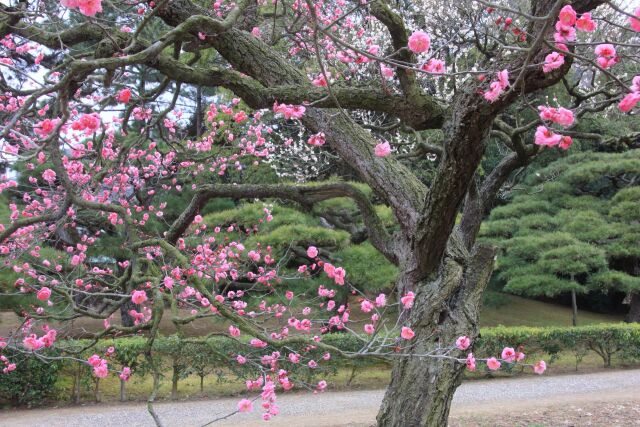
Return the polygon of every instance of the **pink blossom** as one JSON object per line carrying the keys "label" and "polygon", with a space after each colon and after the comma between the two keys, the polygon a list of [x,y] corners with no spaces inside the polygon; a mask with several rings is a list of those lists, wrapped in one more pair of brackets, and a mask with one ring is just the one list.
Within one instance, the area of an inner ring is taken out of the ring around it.
{"label": "pink blossom", "polygon": [[246,358],[244,356],[240,355],[239,354],[236,358],[236,360],[238,363],[238,364],[242,365],[246,363]]}
{"label": "pink blossom", "polygon": [[582,31],[589,32],[594,32],[597,26],[596,22],[592,20],[591,15],[590,13],[584,13],[576,22],[576,28]]}
{"label": "pink blossom", "polygon": [[401,302],[406,310],[412,307],[414,302],[415,296],[416,295],[412,292],[410,291],[402,297],[401,298]]}
{"label": "pink blossom", "polygon": [[417,54],[425,52],[429,50],[430,46],[430,38],[428,34],[423,31],[416,31],[411,34],[408,40],[408,46],[411,51]]}
{"label": "pink blossom", "polygon": [[631,91],[634,92],[640,92],[640,75],[633,77],[632,82]]}
{"label": "pink blossom", "polygon": [[51,295],[51,290],[47,287],[42,287],[37,293],[37,298],[42,301],[45,301],[49,299]]}
{"label": "pink blossom", "polygon": [[276,102],[273,107],[273,111],[276,113],[282,113],[286,119],[297,119],[301,118],[304,114],[305,110],[306,110],[304,106],[297,106],[285,104],[279,104]]}
{"label": "pink blossom", "polygon": [[339,267],[334,269],[334,282],[339,285],[344,285],[344,280],[346,275],[346,271],[341,267]]}
{"label": "pink blossom", "polygon": [[85,131],[85,134],[89,135],[95,132],[99,128],[100,124],[100,118],[94,113],[92,114],[83,114],[79,119],[72,123],[71,128],[74,130]]}
{"label": "pink blossom", "polygon": [[307,256],[310,258],[316,258],[318,255],[318,249],[314,246],[309,246],[307,250]]}
{"label": "pink blossom", "polygon": [[536,374],[540,375],[544,373],[546,369],[546,363],[542,360],[539,361],[534,364],[534,365],[533,369]]}
{"label": "pink blossom", "polygon": [[498,81],[502,89],[505,89],[510,85],[509,80],[509,73],[507,69],[504,69],[498,72]]}
{"label": "pink blossom", "polygon": [[248,399],[243,399],[239,401],[237,405],[239,413],[240,412],[249,412],[253,411],[253,403]]}
{"label": "pink blossom", "polygon": [[505,347],[502,352],[501,357],[506,362],[510,363],[514,362],[516,357],[516,353],[514,349],[509,347]]}
{"label": "pink blossom", "polygon": [[559,124],[565,127],[571,126],[574,121],[574,115],[572,111],[561,107],[557,109],[555,108],[543,106],[539,106],[538,109],[540,112],[540,118],[543,120],[551,121]]}
{"label": "pink blossom", "polygon": [[619,57],[615,57],[609,58],[605,57],[601,56],[603,57],[598,57],[596,60],[598,64],[600,67],[605,69],[609,68],[613,66],[619,62]]}
{"label": "pink blossom", "polygon": [[640,101],[640,93],[629,93],[621,101],[618,106],[619,110],[625,113],[630,112]]}
{"label": "pink blossom", "polygon": [[131,373],[131,368],[127,367],[123,367],[123,368],[120,374],[119,373],[119,378],[123,381],[127,381],[130,379]]}
{"label": "pink blossom", "polygon": [[289,361],[292,363],[296,364],[300,362],[300,355],[295,353],[290,353],[288,356]]}
{"label": "pink blossom", "polygon": [[240,329],[232,325],[230,326],[229,327],[229,332],[231,336],[236,337],[240,336],[241,334],[241,333]]}
{"label": "pink blossom", "polygon": [[102,359],[96,354],[94,354],[87,359],[87,361],[92,367],[96,367],[97,366],[101,363]]}
{"label": "pink blossom", "polygon": [[320,87],[326,87],[328,84],[324,74],[321,74],[312,80],[312,84],[315,86]]}
{"label": "pink blossom", "polygon": [[56,172],[51,169],[46,169],[43,173],[42,175],[44,180],[50,184],[52,184],[55,182],[56,176]]}
{"label": "pink blossom", "polygon": [[556,32],[554,35],[554,40],[557,42],[567,42],[567,41],[571,42],[576,40],[576,31],[574,27],[563,24],[561,21],[558,21],[555,26]]}
{"label": "pink blossom", "polygon": [[366,313],[367,313],[373,310],[374,306],[369,300],[363,300],[360,305],[361,310]]}
{"label": "pink blossom", "polygon": [[174,285],[174,279],[168,276],[165,276],[163,280],[163,285],[168,289],[172,289]]}
{"label": "pink blossom", "polygon": [[319,391],[323,391],[327,386],[327,382],[324,380],[322,380],[318,382],[317,388]]}
{"label": "pink blossom", "polygon": [[259,38],[262,36],[262,33],[260,28],[258,27],[253,27],[251,31],[251,33],[254,37]]}
{"label": "pink blossom", "polygon": [[147,296],[145,291],[141,290],[137,290],[132,292],[132,296],[131,298],[133,303],[138,305],[143,303],[147,300]]}
{"label": "pink blossom", "polygon": [[123,103],[127,103],[129,102],[132,95],[132,93],[130,89],[126,88],[124,89],[123,89],[119,92],[117,97],[117,101]]}
{"label": "pink blossom", "polygon": [[501,367],[501,363],[494,357],[487,359],[487,367],[491,370],[496,370],[500,368]]}
{"label": "pink blossom", "polygon": [[556,52],[552,52],[545,57],[545,62],[543,66],[543,72],[548,73],[552,71],[561,67],[564,63],[564,56]]}
{"label": "pink blossom", "polygon": [[95,376],[99,378],[103,378],[107,377],[108,373],[108,366],[106,361],[102,359],[102,363],[99,365],[94,367],[93,370]]}
{"label": "pink blossom", "polygon": [[290,301],[293,299],[294,295],[295,294],[291,291],[286,291],[285,294],[285,298]]}
{"label": "pink blossom", "polygon": [[255,348],[263,348],[267,346],[268,344],[259,339],[255,338],[254,338],[250,340],[250,345]]}
{"label": "pink blossom", "polygon": [[376,297],[375,303],[377,307],[384,307],[386,304],[386,295],[382,293],[380,293],[377,298]]}
{"label": "pink blossom", "polygon": [[42,340],[38,339],[36,335],[35,334],[31,334],[29,335],[23,339],[23,345],[25,349],[32,351],[36,351],[43,347],[44,346],[44,342]]}
{"label": "pink blossom", "polygon": [[559,145],[560,148],[564,150],[568,150],[572,144],[573,142],[572,137],[568,136],[562,136],[562,139]]}
{"label": "pink blossom", "polygon": [[561,10],[559,14],[559,19],[564,25],[571,26],[575,25],[576,23],[577,14],[571,5],[565,5]]}
{"label": "pink blossom", "polygon": [[98,13],[102,12],[101,0],[77,0],[79,10],[83,14],[87,16],[93,17]]}
{"label": "pink blossom", "polygon": [[78,6],[79,0],[60,0],[61,5],[68,8],[77,8]]}
{"label": "pink blossom", "polygon": [[495,102],[500,96],[504,90],[501,85],[499,81],[495,81],[490,84],[490,89],[484,93],[484,98],[491,103]]}
{"label": "pink blossom", "polygon": [[597,56],[601,56],[607,58],[615,57],[616,55],[616,51],[615,47],[611,44],[598,44],[595,49],[595,53]]}
{"label": "pink blossom", "polygon": [[387,66],[383,64],[381,64],[381,73],[385,78],[390,79],[394,77],[394,72],[393,68]]}
{"label": "pink blossom", "polygon": [[310,137],[307,142],[309,144],[313,146],[321,146],[325,144],[325,134],[321,132],[322,133],[315,134]]}
{"label": "pink blossom", "polygon": [[466,362],[466,366],[468,370],[472,372],[476,370],[476,360],[472,353],[470,353],[467,355]]}
{"label": "pink blossom", "polygon": [[635,9],[634,14],[635,18],[631,17],[629,19],[630,25],[633,30],[637,32],[640,32],[640,7],[639,7]]}
{"label": "pink blossom", "polygon": [[366,333],[370,335],[374,333],[375,329],[373,324],[365,324],[364,327],[365,334]]}
{"label": "pink blossom", "polygon": [[401,334],[400,334],[403,339],[410,340],[415,336],[415,333],[411,328],[407,327],[402,327],[401,330]]}
{"label": "pink blossom", "polygon": [[539,126],[536,131],[535,136],[535,144],[543,146],[554,146],[559,144],[562,138],[561,135],[556,134],[544,126]]}
{"label": "pink blossom", "polygon": [[443,74],[445,71],[445,61],[433,58],[426,63],[421,66],[421,69],[427,72],[435,74]]}
{"label": "pink blossom", "polygon": [[54,131],[59,122],[59,119],[46,119],[34,126],[34,131],[39,138],[45,138]]}
{"label": "pink blossom", "polygon": [[471,341],[467,336],[460,336],[456,341],[456,347],[461,350],[465,350],[469,348]]}
{"label": "pink blossom", "polygon": [[391,152],[391,148],[389,142],[385,141],[382,143],[378,143],[375,147],[375,155],[378,157],[384,157],[388,156]]}

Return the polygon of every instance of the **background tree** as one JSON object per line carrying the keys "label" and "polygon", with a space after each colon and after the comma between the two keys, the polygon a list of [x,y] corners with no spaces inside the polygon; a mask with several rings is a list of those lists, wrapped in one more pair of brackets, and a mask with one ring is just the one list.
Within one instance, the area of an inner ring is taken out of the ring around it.
{"label": "background tree", "polygon": [[638,196],[640,159],[637,149],[621,153],[595,153],[573,154],[532,172],[522,184],[511,192],[515,195],[510,203],[494,209],[481,231],[482,238],[504,247],[504,255],[498,258],[496,270],[498,279],[507,291],[534,296],[550,296],[571,291],[575,316],[575,293],[585,293],[590,290],[623,292],[627,294],[630,307],[627,321],[637,321],[637,293],[640,288],[638,273],[638,225],[637,210],[632,207]]}

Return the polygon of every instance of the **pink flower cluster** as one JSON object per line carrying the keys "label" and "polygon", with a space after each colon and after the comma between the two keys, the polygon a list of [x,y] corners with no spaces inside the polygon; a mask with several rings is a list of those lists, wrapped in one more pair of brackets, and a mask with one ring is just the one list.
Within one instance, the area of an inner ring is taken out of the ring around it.
{"label": "pink flower cluster", "polygon": [[[9,359],[5,356],[4,355],[0,355],[0,361],[5,365],[3,369],[2,368],[2,373],[7,374],[13,371],[18,367],[15,363],[11,363]],[[6,345],[5,341],[0,341],[0,344],[4,343]],[[1,346],[0,349],[2,348]]]}
{"label": "pink flower cluster", "polygon": [[611,44],[606,43],[597,45],[595,49],[595,53],[597,56],[597,61],[598,65],[605,69],[611,67],[620,61],[616,51],[615,47]]}
{"label": "pink flower cluster", "polygon": [[325,144],[325,134],[323,133],[318,133],[313,135],[308,139],[307,143],[313,146],[321,146]]}
{"label": "pink flower cluster", "polygon": [[496,101],[507,87],[510,85],[509,80],[509,73],[507,69],[505,69],[497,73],[497,80],[493,81],[490,85],[490,89],[484,93],[484,98],[488,101],[492,103]]}
{"label": "pink flower cluster", "polygon": [[572,144],[572,138],[569,136],[565,136],[557,134],[548,128],[544,126],[539,126],[536,131],[535,136],[535,144],[542,146],[558,146],[565,150],[569,148]]}
{"label": "pink flower cluster", "polygon": [[[627,94],[622,100],[619,104],[620,111],[627,113],[637,106],[640,101],[640,75],[633,77],[633,83],[631,87],[631,93]],[[640,7],[638,10],[640,11]]]}
{"label": "pink flower cluster", "polygon": [[559,124],[564,127],[570,127],[574,122],[574,115],[572,111],[561,107],[557,109],[552,107],[543,106],[539,106],[538,109],[540,112],[540,118],[545,121],[550,121]]}
{"label": "pink flower cluster", "polygon": [[304,114],[305,110],[306,110],[304,106],[297,106],[286,104],[279,104],[275,101],[273,108],[274,113],[282,113],[286,119],[297,119],[301,118]]}
{"label": "pink flower cluster", "polygon": [[102,12],[101,0],[60,0],[61,5],[68,8],[73,9],[78,9],[83,14],[87,16],[93,17],[98,13]]}
{"label": "pink flower cluster", "polygon": [[38,338],[36,334],[31,334],[27,336],[23,339],[23,346],[26,350],[31,351],[36,351],[44,347],[45,348],[51,347],[54,343],[56,339],[57,333],[56,329],[49,329],[42,337]]}
{"label": "pink flower cluster", "polygon": [[[566,150],[572,145],[573,141],[571,137],[557,134],[545,126],[539,126],[536,131],[535,136],[535,144],[542,146],[558,146],[562,149]],[[545,106],[539,106],[538,109],[540,111],[539,115],[542,120],[548,122],[556,123],[564,127],[570,127],[574,122],[574,115],[572,111],[562,107],[556,108]]]}
{"label": "pink flower cluster", "polygon": [[[554,34],[554,38],[558,50],[563,51],[569,51],[565,43],[576,41],[576,29],[587,32],[594,32],[597,26],[592,19],[590,13],[585,13],[578,18],[576,12],[571,5],[566,5],[561,10],[559,14],[559,18],[555,26],[556,31]],[[543,65],[543,72],[548,73],[561,67],[564,63],[564,56],[557,52],[552,52],[545,57],[545,61]]]}
{"label": "pink flower cluster", "polygon": [[346,271],[341,267],[336,267],[329,263],[323,263],[323,269],[329,278],[334,280],[336,284],[340,285],[340,286],[344,285],[345,275],[346,277]]}
{"label": "pink flower cluster", "polygon": [[[513,364],[518,362],[522,362],[525,358],[525,354],[510,347],[504,347],[501,354],[500,358],[492,357],[485,360],[488,369],[492,371],[499,370],[503,363]],[[464,362],[469,371],[475,371],[477,366],[477,360],[472,353],[468,353],[467,358],[458,361]],[[460,336],[456,341],[456,348],[460,350],[465,350],[469,348],[471,343],[469,338],[466,336]],[[546,363],[541,360],[531,366],[536,374],[543,374],[546,369]]]}
{"label": "pink flower cluster", "polygon": [[71,128],[77,131],[84,131],[86,135],[90,135],[94,133],[100,126],[101,121],[97,113],[93,113],[91,114],[83,114],[79,119],[72,123]]}
{"label": "pink flower cluster", "polygon": [[94,375],[99,378],[105,378],[108,374],[108,365],[107,361],[96,354],[95,354],[87,359],[88,364],[92,366]]}

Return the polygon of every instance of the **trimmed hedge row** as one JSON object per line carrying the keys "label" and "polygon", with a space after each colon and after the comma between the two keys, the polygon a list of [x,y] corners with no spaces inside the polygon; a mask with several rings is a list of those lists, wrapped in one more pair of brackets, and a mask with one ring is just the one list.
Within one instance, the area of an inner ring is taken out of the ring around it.
{"label": "trimmed hedge row", "polygon": [[[621,324],[595,325],[571,328],[561,327],[534,328],[528,327],[501,327],[482,329],[473,351],[480,356],[499,355],[505,346],[518,347],[526,353],[545,358],[552,363],[561,352],[570,352],[576,357],[576,369],[585,355],[593,351],[602,358],[604,366],[611,367],[613,356],[626,363],[640,362],[640,324]],[[177,397],[179,381],[191,375],[199,376],[202,391],[205,376],[215,375],[219,378],[228,377],[245,380],[255,374],[249,366],[229,363],[230,357],[247,352],[247,347],[235,340],[220,336],[215,336],[203,341],[172,336],[157,338],[153,344],[154,362],[165,373],[171,373],[172,397]],[[20,360],[20,355],[5,354],[16,359],[19,369],[9,374],[0,376],[0,401],[5,401],[18,405],[36,405],[52,395],[59,380],[73,381],[74,401],[79,402],[81,387],[93,386],[95,399],[100,400],[99,381],[87,366],[67,360],[56,360],[46,364],[34,358]],[[115,351],[110,360],[114,367],[129,366],[138,377],[148,374],[152,368],[144,354],[146,341],[144,336],[104,340],[87,352],[86,357],[94,353],[103,354],[113,345]],[[380,360],[360,359],[345,359],[334,354],[331,359],[321,364],[322,369],[305,371],[303,380],[311,381],[320,376],[330,376],[340,368],[352,368],[352,376],[359,369],[380,363]],[[351,334],[328,334],[323,337],[323,341],[347,351],[357,351],[362,342]],[[88,342],[80,340],[65,341],[52,355],[64,354],[64,349],[80,348]],[[125,400],[125,383],[121,382],[121,400]],[[318,361],[322,353],[308,355]],[[281,367],[288,369],[285,361]]]}

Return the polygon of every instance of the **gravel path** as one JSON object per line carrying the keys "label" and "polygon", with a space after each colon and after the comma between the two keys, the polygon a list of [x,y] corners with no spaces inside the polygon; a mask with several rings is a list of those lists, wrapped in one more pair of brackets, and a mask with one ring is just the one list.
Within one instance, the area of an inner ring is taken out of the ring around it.
{"label": "gravel path", "polygon": [[[455,394],[450,425],[501,425],[495,417],[498,413],[504,425],[526,425],[535,420],[536,425],[607,425],[626,426],[637,425],[640,414],[640,370],[625,370],[576,375],[550,376],[487,380],[465,382]],[[253,413],[237,415],[214,424],[224,426],[284,426],[288,427],[367,426],[373,424],[384,390],[363,391],[330,392],[319,394],[281,394],[277,400],[282,413],[266,424],[260,420],[259,403]],[[115,405],[107,404],[70,407],[57,409],[13,410],[0,412],[0,426],[33,426],[56,427],[95,426],[106,427],[153,426],[144,404],[137,403]],[[200,426],[233,410],[239,398],[211,400],[157,403],[155,408],[166,426]],[[566,424],[556,417],[568,418],[575,411],[575,417]],[[558,421],[551,424],[540,424],[552,419]],[[576,422],[576,417],[585,422]]]}

